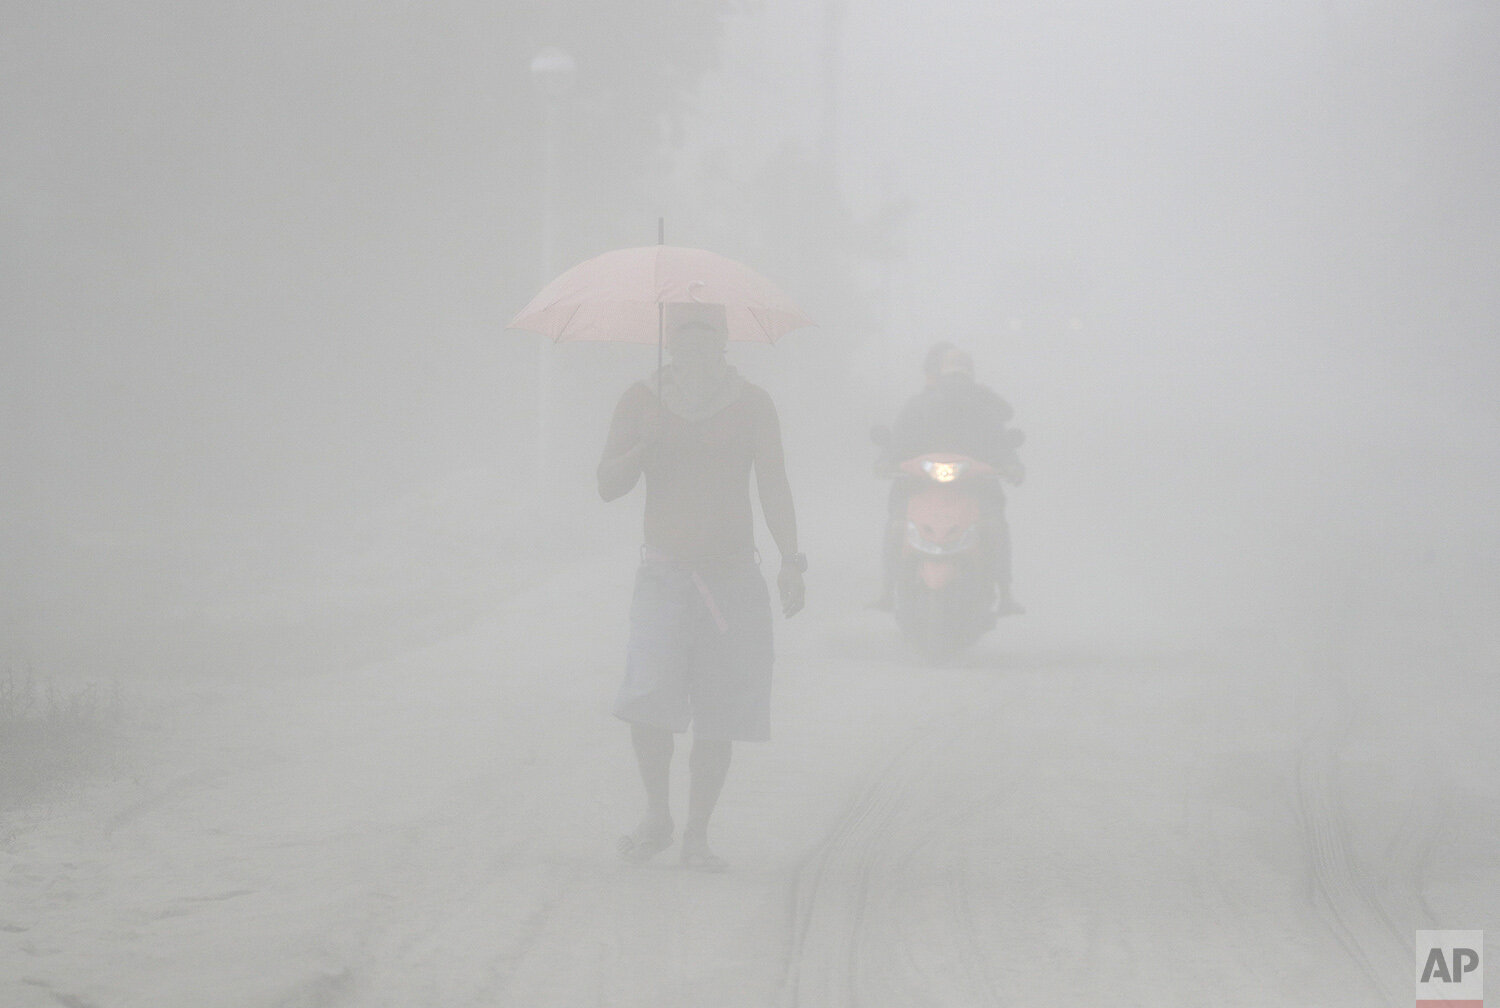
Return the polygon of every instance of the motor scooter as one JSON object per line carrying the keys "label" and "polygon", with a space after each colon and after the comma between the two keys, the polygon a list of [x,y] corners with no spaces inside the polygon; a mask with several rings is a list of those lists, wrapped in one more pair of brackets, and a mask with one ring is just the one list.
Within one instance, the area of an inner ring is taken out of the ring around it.
{"label": "motor scooter", "polygon": [[[996,625],[996,578],[1000,535],[993,523],[1003,520],[1002,472],[975,458],[949,453],[930,453],[899,461],[894,471],[892,522],[903,522],[899,551],[888,557],[892,612],[905,637],[916,650],[934,663],[948,663]],[[889,442],[888,432],[878,427],[871,435],[878,442]],[[1021,440],[1020,431],[1012,431],[1012,448]]]}

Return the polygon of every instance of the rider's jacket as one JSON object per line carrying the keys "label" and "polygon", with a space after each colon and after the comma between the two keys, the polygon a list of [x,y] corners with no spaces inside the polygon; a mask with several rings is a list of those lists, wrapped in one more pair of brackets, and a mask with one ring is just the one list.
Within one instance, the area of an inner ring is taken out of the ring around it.
{"label": "rider's jacket", "polygon": [[907,401],[899,413],[893,426],[886,460],[892,464],[926,453],[943,452],[965,455],[1000,469],[1015,457],[1015,451],[1005,439],[1006,425],[1014,415],[1011,406],[990,388],[960,374],[949,374]]}

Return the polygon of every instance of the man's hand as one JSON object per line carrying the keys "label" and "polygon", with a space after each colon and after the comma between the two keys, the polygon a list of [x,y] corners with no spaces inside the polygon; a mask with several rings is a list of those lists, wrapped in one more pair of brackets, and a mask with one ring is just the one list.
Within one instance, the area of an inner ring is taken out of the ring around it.
{"label": "man's hand", "polygon": [[793,566],[783,564],[777,579],[782,610],[785,618],[790,618],[803,608],[805,590],[802,573]]}

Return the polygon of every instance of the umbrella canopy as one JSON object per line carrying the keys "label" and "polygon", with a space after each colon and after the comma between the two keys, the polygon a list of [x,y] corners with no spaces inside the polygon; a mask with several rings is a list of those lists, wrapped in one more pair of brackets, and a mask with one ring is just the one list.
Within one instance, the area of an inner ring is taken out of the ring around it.
{"label": "umbrella canopy", "polygon": [[659,344],[662,337],[662,305],[690,303],[724,305],[729,340],[771,343],[792,329],[812,324],[772,282],[739,262],[707,251],[676,246],[656,245],[610,251],[582,263],[553,279],[506,327],[535,332],[557,341],[592,340]]}

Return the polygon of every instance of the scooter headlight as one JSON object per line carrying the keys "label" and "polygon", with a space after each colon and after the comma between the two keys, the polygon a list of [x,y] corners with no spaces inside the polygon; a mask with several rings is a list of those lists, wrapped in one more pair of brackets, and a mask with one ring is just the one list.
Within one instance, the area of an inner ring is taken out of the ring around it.
{"label": "scooter headlight", "polygon": [[922,466],[924,472],[937,482],[947,483],[952,482],[961,476],[968,467],[968,462],[941,462],[928,459],[923,461]]}

